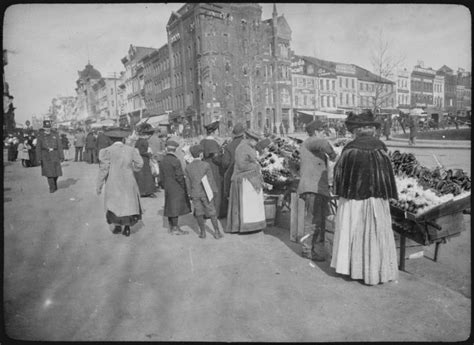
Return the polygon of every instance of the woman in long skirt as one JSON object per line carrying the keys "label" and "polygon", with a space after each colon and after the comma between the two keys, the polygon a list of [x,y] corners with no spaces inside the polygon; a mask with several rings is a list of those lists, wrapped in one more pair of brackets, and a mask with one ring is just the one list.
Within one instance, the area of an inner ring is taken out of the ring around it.
{"label": "woman in long skirt", "polygon": [[260,137],[255,133],[250,131],[246,131],[246,139],[242,140],[235,152],[235,159],[234,170],[231,181],[230,193],[227,217],[227,226],[225,232],[230,233],[242,233],[260,230],[266,228],[263,188],[263,179],[260,168],[255,147]]}
{"label": "woman in long skirt", "polygon": [[366,285],[374,285],[398,279],[398,269],[396,247],[391,222],[389,203],[390,198],[398,199],[394,174],[385,144],[374,136],[376,127],[381,125],[374,121],[374,115],[369,111],[359,115],[349,114],[346,123],[347,129],[355,134],[355,139],[345,146],[334,168],[334,182],[335,194],[339,196],[338,205],[335,222],[335,231],[331,264],[338,274],[351,275],[351,278],[363,280]]}
{"label": "woman in long skirt", "polygon": [[105,133],[115,143],[99,151],[99,157],[100,163],[97,184],[97,194],[100,195],[103,185],[105,184],[104,200],[105,206],[107,223],[114,225],[113,233],[117,234],[121,233],[126,236],[130,236],[130,227],[134,225],[141,219],[142,211],[138,186],[135,179],[133,172],[141,169],[143,165],[143,161],[137,149],[124,144],[124,140],[131,132],[118,129],[116,130],[111,130]]}
{"label": "woman in long skirt", "polygon": [[139,189],[141,197],[150,197],[154,198],[157,196],[155,195],[156,187],[155,180],[152,174],[150,163],[150,159],[153,153],[149,149],[148,139],[154,132],[153,128],[149,124],[145,124],[149,126],[145,126],[139,130],[139,138],[135,144],[135,146],[138,150],[143,160],[143,166],[141,170],[134,173]]}
{"label": "woman in long skirt", "polygon": [[213,136],[213,133],[217,130],[219,125],[219,121],[216,121],[204,127],[207,132],[207,137],[201,140],[200,144],[203,149],[204,160],[210,164],[213,176],[217,186],[217,192],[214,198],[214,202],[217,213],[217,218],[225,218],[227,211],[223,206],[223,183],[222,162],[221,147]]}

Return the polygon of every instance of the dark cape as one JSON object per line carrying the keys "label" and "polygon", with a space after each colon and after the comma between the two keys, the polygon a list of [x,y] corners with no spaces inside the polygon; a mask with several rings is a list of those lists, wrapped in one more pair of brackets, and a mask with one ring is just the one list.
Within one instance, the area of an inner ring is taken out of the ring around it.
{"label": "dark cape", "polygon": [[387,199],[391,198],[398,199],[395,177],[389,156],[387,154],[387,148],[383,142],[371,136],[361,136],[348,143],[344,148],[339,159],[334,168],[334,188],[335,194],[346,199],[363,200],[371,197]]}
{"label": "dark cape", "polygon": [[164,213],[164,217],[176,217],[187,214],[191,212],[191,206],[186,185],[184,174],[180,161],[174,153],[167,153],[159,164],[160,174],[160,180],[165,192]]}

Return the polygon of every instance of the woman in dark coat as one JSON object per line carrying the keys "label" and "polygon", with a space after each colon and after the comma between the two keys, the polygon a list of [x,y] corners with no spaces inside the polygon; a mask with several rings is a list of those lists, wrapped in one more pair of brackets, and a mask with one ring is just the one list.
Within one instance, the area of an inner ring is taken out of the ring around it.
{"label": "woman in dark coat", "polygon": [[217,130],[219,125],[219,121],[216,121],[204,127],[207,133],[207,137],[201,140],[200,144],[203,148],[204,160],[210,164],[214,179],[216,183],[218,190],[214,198],[215,207],[216,209],[218,218],[222,218],[226,217],[227,211],[225,203],[222,202],[223,198],[223,178],[221,172],[222,166],[222,162],[221,147],[215,139],[212,134]]}
{"label": "woman in dark coat", "polygon": [[148,124],[147,124],[138,130],[139,138],[135,144],[135,146],[138,150],[144,162],[143,167],[140,171],[134,173],[139,189],[141,197],[150,197],[155,198],[156,184],[153,176],[151,170],[150,163],[150,159],[152,154],[149,150],[148,140],[154,132],[153,128]]}
{"label": "woman in dark coat", "polygon": [[232,141],[225,146],[222,160],[222,164],[224,172],[223,183],[222,207],[227,211],[228,205],[230,192],[231,180],[234,169],[235,159],[235,152],[237,147],[241,142],[244,138],[245,129],[242,123],[237,123],[234,127],[232,133],[233,137]]}
{"label": "woman in dark coat", "polygon": [[169,218],[169,234],[183,235],[189,233],[179,228],[178,217],[187,214],[191,212],[191,207],[182,166],[176,155],[176,150],[179,145],[180,144],[173,140],[168,140],[166,143],[166,154],[163,159],[159,162],[160,178],[160,182],[164,189],[165,195],[164,212],[164,216]]}

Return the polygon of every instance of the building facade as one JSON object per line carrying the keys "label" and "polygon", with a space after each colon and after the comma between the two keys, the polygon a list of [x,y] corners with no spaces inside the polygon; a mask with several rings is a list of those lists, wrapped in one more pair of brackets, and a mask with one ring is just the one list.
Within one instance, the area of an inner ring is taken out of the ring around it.
{"label": "building facade", "polygon": [[434,79],[433,88],[433,107],[438,110],[444,110],[445,105],[444,103],[445,85],[445,80],[444,76],[436,74]]}
{"label": "building facade", "polygon": [[146,106],[144,100],[144,72],[142,58],[152,52],[156,50],[155,48],[135,46],[131,44],[128,51],[127,55],[121,59],[122,63],[125,67],[124,80],[119,86],[122,90],[124,92],[125,104],[123,104],[124,112],[128,117],[128,120],[132,125],[136,123],[144,116],[146,116]]}
{"label": "building facade", "polygon": [[436,74],[444,77],[444,112],[455,114],[456,112],[456,93],[457,77],[452,69],[445,65],[444,65],[439,69],[437,70]]}
{"label": "building facade", "polygon": [[97,70],[88,62],[84,70],[78,72],[79,77],[76,82],[76,86],[77,102],[75,111],[75,119],[78,121],[98,120],[97,99],[96,94],[93,87],[102,77],[100,72]]}
{"label": "building facade", "polygon": [[198,135],[202,130],[202,126],[216,120],[220,120],[220,133],[228,133],[236,122],[246,123],[248,127],[261,131],[266,126],[276,130],[282,121],[290,126],[291,94],[290,59],[289,52],[291,37],[291,31],[284,17],[278,15],[275,7],[271,19],[261,21],[262,9],[258,4],[246,3],[198,3],[185,5],[176,12],[172,13],[167,26],[171,84],[171,105],[170,122],[178,123],[187,122],[195,126]]}
{"label": "building facade", "polygon": [[424,108],[433,106],[433,87],[436,71],[430,68],[426,68],[420,63],[414,67],[411,76],[411,107],[422,107]]}
{"label": "building facade", "polygon": [[16,127],[15,120],[15,114],[14,112],[15,108],[13,105],[13,101],[14,97],[10,94],[9,90],[9,86],[5,79],[5,73],[4,71],[5,67],[8,63],[8,52],[4,48],[3,53],[3,111],[3,132],[6,133],[13,131]]}
{"label": "building facade", "polygon": [[410,108],[411,103],[410,96],[410,85],[411,87],[410,78],[410,72],[405,68],[404,68],[397,71],[395,79],[396,85],[396,105],[399,110],[403,112],[408,113]]}
{"label": "building facade", "polygon": [[117,90],[119,82],[119,78],[101,78],[95,85],[94,83],[93,89],[96,94],[97,104],[97,108],[98,116],[100,120],[111,119],[118,119],[118,103]]}

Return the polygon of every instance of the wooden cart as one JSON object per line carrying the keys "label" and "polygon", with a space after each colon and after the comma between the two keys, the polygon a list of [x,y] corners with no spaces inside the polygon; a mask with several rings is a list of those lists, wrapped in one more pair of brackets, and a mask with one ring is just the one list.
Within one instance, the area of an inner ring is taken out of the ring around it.
{"label": "wooden cart", "polygon": [[397,232],[400,236],[400,257],[399,270],[405,270],[405,260],[406,238],[410,239],[419,244],[424,246],[432,244],[436,245],[435,250],[434,261],[437,261],[440,243],[446,243],[447,240],[458,235],[464,230],[463,217],[462,211],[470,207],[471,194],[462,197],[458,197],[437,206],[419,216],[401,209],[392,205],[390,206],[392,219],[393,230]]}

